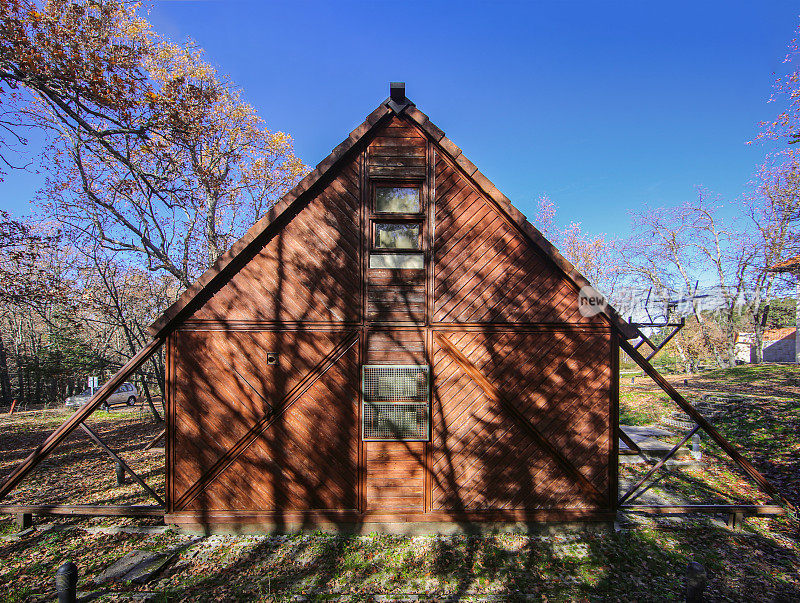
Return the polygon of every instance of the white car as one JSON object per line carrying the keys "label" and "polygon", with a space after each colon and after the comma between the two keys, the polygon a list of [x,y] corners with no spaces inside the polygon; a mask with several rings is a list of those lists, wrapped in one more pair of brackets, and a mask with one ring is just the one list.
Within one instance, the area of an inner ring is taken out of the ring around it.
{"label": "white car", "polygon": [[[103,404],[103,408],[108,408],[113,405],[125,404],[132,406],[138,402],[139,398],[138,389],[131,383],[123,383],[117,390],[110,394]],[[69,408],[78,408],[84,405],[102,386],[97,387],[90,387],[78,394],[68,397],[65,401],[65,405]]]}

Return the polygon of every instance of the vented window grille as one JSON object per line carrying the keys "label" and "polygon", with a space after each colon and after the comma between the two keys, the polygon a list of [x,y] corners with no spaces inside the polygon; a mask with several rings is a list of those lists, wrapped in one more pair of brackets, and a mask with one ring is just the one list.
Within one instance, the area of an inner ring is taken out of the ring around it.
{"label": "vented window grille", "polygon": [[364,401],[362,411],[362,432],[364,440],[427,440],[429,436],[429,367],[416,365],[365,365],[363,369],[362,384]]}

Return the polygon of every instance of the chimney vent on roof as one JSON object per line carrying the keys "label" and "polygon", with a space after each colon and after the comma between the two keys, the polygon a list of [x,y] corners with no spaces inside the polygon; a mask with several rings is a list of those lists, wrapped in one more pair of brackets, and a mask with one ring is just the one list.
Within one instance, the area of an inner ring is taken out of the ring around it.
{"label": "chimney vent on roof", "polygon": [[403,103],[406,99],[405,98],[405,82],[390,82],[390,97],[392,101],[399,104]]}

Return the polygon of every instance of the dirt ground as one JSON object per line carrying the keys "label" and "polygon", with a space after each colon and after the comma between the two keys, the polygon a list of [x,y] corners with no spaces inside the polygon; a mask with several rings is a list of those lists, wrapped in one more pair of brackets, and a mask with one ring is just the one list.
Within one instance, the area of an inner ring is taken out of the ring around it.
{"label": "dirt ground", "polygon": [[[558,528],[549,532],[533,528],[505,534],[433,536],[339,535],[320,532],[293,535],[193,536],[157,525],[157,520],[96,518],[37,518],[35,529],[19,535],[10,517],[0,517],[0,601],[52,601],[55,571],[66,559],[76,562],[80,572],[79,590],[102,601],[393,600],[567,601],[580,600],[648,601],[683,600],[685,567],[691,560],[702,563],[708,574],[707,601],[800,601],[800,524],[794,516],[748,519],[740,529],[727,528],[723,518],[650,519],[627,514],[613,527],[578,530]],[[735,396],[712,402],[713,422],[796,505],[800,505],[800,393],[794,390],[800,376],[799,367],[774,365],[715,372],[694,377],[672,375],[671,380],[695,403],[710,392]],[[3,503],[63,503],[154,504],[135,483],[116,486],[113,462],[81,432],[76,433]],[[695,502],[768,502],[708,440],[703,442],[703,464],[669,467],[653,490]],[[163,497],[163,451],[141,453],[141,447],[162,428],[139,409],[114,408],[110,413],[98,411],[89,424]],[[0,417],[0,476],[5,474],[69,414],[52,410]],[[621,419],[635,425],[657,424],[675,408],[648,379],[623,375],[621,391]],[[104,569],[133,550],[163,552],[169,560],[164,570],[146,584],[92,582]],[[623,466],[622,475],[634,480],[647,466]]]}

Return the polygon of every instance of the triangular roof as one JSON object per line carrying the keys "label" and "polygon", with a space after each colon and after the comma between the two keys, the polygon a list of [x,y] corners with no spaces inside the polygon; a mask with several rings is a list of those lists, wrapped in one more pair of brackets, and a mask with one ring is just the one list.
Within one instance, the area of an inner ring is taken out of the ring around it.
{"label": "triangular roof", "polygon": [[[428,138],[460,168],[476,187],[497,203],[517,227],[579,287],[590,286],[589,281],[568,261],[559,252],[493,184],[436,125],[406,97],[399,102],[390,97],[380,104],[359,126],[304,178],[288,192],[225,253],[178,298],[148,329],[153,337],[166,334],[194,311],[206,293],[223,283],[256,253],[274,232],[280,229],[287,221],[280,218],[291,215],[290,209],[314,192],[349,153],[393,115],[406,116],[424,132]],[[639,333],[608,304],[603,313],[613,326],[628,340],[637,337]]]}

